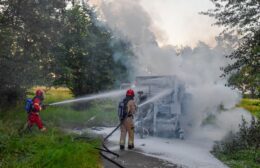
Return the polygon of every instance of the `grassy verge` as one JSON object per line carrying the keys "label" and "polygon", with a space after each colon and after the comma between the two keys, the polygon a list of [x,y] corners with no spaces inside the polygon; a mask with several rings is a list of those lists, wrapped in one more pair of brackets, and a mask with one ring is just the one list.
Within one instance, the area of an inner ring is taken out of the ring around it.
{"label": "grassy verge", "polygon": [[101,167],[100,158],[97,152],[93,147],[98,147],[100,143],[98,139],[94,139],[88,142],[73,142],[72,139],[73,135],[67,135],[60,131],[53,128],[49,129],[47,133],[36,133],[28,134],[23,136],[19,136],[16,131],[11,128],[6,133],[6,127],[10,125],[1,122],[0,151],[0,167],[11,167],[15,168],[19,167],[24,168],[47,167],[75,167],[82,168],[80,167],[91,168],[97,168]]}
{"label": "grassy verge", "polygon": [[[227,154],[221,153],[216,154],[217,157],[221,160],[227,165],[231,168],[259,168],[260,164],[260,163],[254,160],[255,158],[255,153],[253,152],[253,148],[252,150],[243,150],[237,151],[231,154]],[[260,150],[258,150],[257,155],[260,156]]]}
{"label": "grassy verge", "polygon": [[260,99],[242,99],[242,100],[238,106],[244,108],[249,111],[259,119],[260,119]]}
{"label": "grassy verge", "polygon": [[[7,111],[0,112],[0,167],[25,167],[23,168],[32,167],[76,167],[97,168],[102,167],[100,157],[97,150],[93,149],[101,144],[99,139],[93,139],[87,142],[77,141],[72,141],[75,135],[64,133],[61,128],[61,126],[71,127],[72,126],[89,126],[93,125],[97,126],[108,125],[112,125],[117,122],[115,108],[116,110],[115,101],[94,101],[87,104],[88,108],[82,108],[85,110],[75,110],[75,105],[57,106],[51,106],[40,113],[41,117],[46,125],[48,130],[46,133],[39,132],[37,128],[34,128],[32,133],[28,134],[19,135],[18,130],[23,126],[26,121],[27,115],[23,108],[23,104],[17,106]],[[47,91],[45,103],[47,104],[73,98],[71,93],[67,89],[63,88],[55,89],[53,88]],[[28,97],[33,97],[33,90],[28,93]]]}

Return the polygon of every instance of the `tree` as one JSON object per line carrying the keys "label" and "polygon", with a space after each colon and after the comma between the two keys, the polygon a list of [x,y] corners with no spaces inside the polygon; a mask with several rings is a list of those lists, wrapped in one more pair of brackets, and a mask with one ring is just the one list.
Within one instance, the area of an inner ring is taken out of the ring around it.
{"label": "tree", "polygon": [[248,88],[252,96],[256,97],[260,96],[259,90],[260,80],[259,75],[260,77],[260,27],[259,23],[260,19],[260,0],[211,0],[215,6],[215,8],[201,13],[213,17],[217,20],[215,24],[221,26],[225,27],[223,33],[232,33],[236,32],[240,38],[237,46],[234,51],[226,57],[236,61],[223,68],[224,75],[231,75],[229,80],[229,84],[233,86],[241,89],[243,84],[243,88]]}
{"label": "tree", "polygon": [[85,3],[81,2],[81,6],[77,5],[76,1],[73,1],[74,5],[67,9],[69,0],[0,0],[0,46],[1,50],[0,55],[0,107],[4,105],[9,106],[25,97],[27,89],[36,85],[52,86],[54,81],[56,86],[58,84],[64,84],[70,88],[76,96],[89,93],[97,92],[101,89],[107,89],[113,87],[116,81],[127,77],[127,66],[120,61],[114,59],[115,52],[125,55],[130,55],[128,44],[112,36],[109,30],[98,21],[95,11]]}
{"label": "tree", "polygon": [[225,27],[225,32],[228,31],[237,31],[243,35],[248,34],[255,34],[253,33],[259,30],[260,8],[260,1],[258,0],[211,0],[215,7],[214,9],[211,9],[206,12],[200,12],[203,14],[213,17],[217,20],[215,24],[216,25]]}
{"label": "tree", "polygon": [[241,41],[239,46],[234,52],[227,56],[227,57],[231,59],[235,59],[235,62],[233,64],[229,65],[223,69],[225,74],[229,74],[229,73],[233,72],[229,79],[229,84],[238,88],[244,92],[249,91],[250,91],[251,95],[252,98],[260,96],[260,31],[256,32],[253,37],[249,36],[244,37]]}
{"label": "tree", "polygon": [[[243,94],[250,90],[251,92],[251,97],[253,97],[259,93],[260,91],[260,86],[257,84],[256,79],[259,79],[259,73],[254,73],[252,72],[252,68],[245,66],[247,67],[243,67],[238,73],[232,75],[229,79],[229,81],[228,81],[231,86],[235,86],[237,88],[242,91]],[[250,74],[252,75],[249,75]]]}
{"label": "tree", "polygon": [[110,33],[96,18],[94,9],[86,5],[83,6],[75,5],[64,14],[64,26],[61,39],[53,51],[53,53],[56,57],[57,68],[55,72],[56,78],[55,84],[60,85],[65,85],[73,92],[75,96],[79,96],[97,92],[101,90],[112,88],[117,80],[118,74],[126,74],[124,77],[127,78],[126,70],[128,69],[120,62],[116,62],[113,58],[113,49],[114,49],[121,45],[117,45],[111,46],[111,41],[115,41]]}
{"label": "tree", "polygon": [[51,63],[53,59],[50,54],[50,49],[57,38],[61,27],[60,22],[61,15],[66,6],[65,0],[48,0],[44,1],[32,0],[0,0],[0,46],[1,50],[0,55],[0,88],[1,100],[0,106],[6,104],[10,105],[11,101],[14,103],[25,96],[26,89],[36,84],[42,83],[47,81],[49,76],[50,71],[49,71]]}

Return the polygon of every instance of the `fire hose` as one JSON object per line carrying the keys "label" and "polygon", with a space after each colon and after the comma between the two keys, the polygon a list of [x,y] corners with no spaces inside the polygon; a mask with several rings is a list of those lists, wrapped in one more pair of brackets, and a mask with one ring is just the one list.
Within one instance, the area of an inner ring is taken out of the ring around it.
{"label": "fire hose", "polygon": [[[111,154],[117,157],[119,157],[119,154],[116,153],[108,149],[108,148],[105,143],[106,143],[107,139],[118,129],[119,129],[123,122],[121,121],[114,130],[110,133],[103,139],[102,146],[105,149],[95,147],[95,149],[99,150],[99,154],[105,159],[106,159],[120,168],[126,168],[114,160],[110,158],[103,153],[104,152]],[[82,136],[77,136],[79,137],[75,137],[74,140],[85,139],[89,139],[88,137]],[[51,105],[52,104],[48,104],[43,107],[45,108]]]}
{"label": "fire hose", "polygon": [[119,129],[122,124],[122,122],[120,122],[116,128],[109,134],[104,138],[102,145],[104,149],[96,148],[97,149],[101,151],[99,152],[101,156],[111,162],[117,166],[121,168],[124,168],[122,165],[111,159],[101,152],[106,152],[118,157],[119,157],[119,154],[118,154],[114,152],[113,152],[107,148],[105,144],[108,138],[118,129]]}
{"label": "fire hose", "polygon": [[[114,160],[105,155],[103,152],[111,154],[117,157],[119,157],[119,154],[116,153],[108,149],[108,148],[105,143],[106,143],[107,139],[118,129],[119,129],[122,124],[122,122],[120,122],[114,130],[110,133],[103,139],[102,146],[105,149],[95,147],[95,149],[99,150],[99,154],[105,159],[109,161],[114,164],[120,168],[126,168],[124,167],[120,164]],[[75,140],[84,139],[88,139],[88,137],[80,136],[73,139]]]}
{"label": "fire hose", "polygon": [[[118,163],[114,160],[110,158],[103,153],[104,152],[111,154],[117,157],[119,157],[119,154],[116,153],[108,149],[108,148],[105,143],[106,143],[107,139],[121,126],[123,122],[121,121],[114,130],[105,137],[102,143],[102,147],[105,149],[95,147],[95,149],[99,150],[101,152],[99,152],[102,157],[106,159],[120,168],[125,168],[120,164]],[[89,140],[89,137],[81,136],[77,136],[79,137],[75,137],[74,140],[86,139]],[[47,105],[43,105],[42,108],[45,109],[49,106],[53,105],[51,104],[45,104]],[[32,132],[30,127],[26,124],[26,131],[27,129],[30,133]],[[21,133],[23,133],[25,131],[23,128]]]}

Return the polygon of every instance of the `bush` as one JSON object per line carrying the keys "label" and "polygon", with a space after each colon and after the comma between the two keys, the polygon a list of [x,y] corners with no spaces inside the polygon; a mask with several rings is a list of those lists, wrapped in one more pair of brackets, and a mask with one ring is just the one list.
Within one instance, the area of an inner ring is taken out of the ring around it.
{"label": "bush", "polygon": [[259,158],[258,153],[259,153],[260,141],[260,121],[257,121],[253,116],[250,123],[250,125],[242,116],[242,122],[239,126],[240,130],[236,133],[231,132],[221,141],[215,142],[212,152],[213,153],[218,156],[219,155],[223,154],[227,155],[231,155],[239,151],[242,151],[249,150],[254,153],[254,161],[258,163]]}

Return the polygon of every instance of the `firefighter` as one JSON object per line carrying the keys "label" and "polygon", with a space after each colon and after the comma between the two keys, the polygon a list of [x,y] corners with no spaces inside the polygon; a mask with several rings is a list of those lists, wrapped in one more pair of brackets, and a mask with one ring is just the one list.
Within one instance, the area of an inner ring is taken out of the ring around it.
{"label": "firefighter", "polygon": [[33,107],[31,111],[28,115],[28,120],[27,122],[29,130],[35,123],[38,127],[41,132],[46,131],[46,129],[43,125],[42,121],[39,114],[40,111],[46,107],[43,104],[44,97],[44,93],[43,90],[39,89],[37,91],[36,89],[35,97],[31,100],[33,100]]}
{"label": "firefighter", "polygon": [[121,121],[122,123],[120,129],[121,129],[120,142],[120,149],[124,151],[125,145],[126,134],[128,133],[128,149],[133,149],[134,147],[134,125],[133,118],[136,111],[137,106],[136,105],[134,100],[134,96],[135,96],[134,92],[132,89],[128,89],[130,90],[127,90],[125,99],[124,100],[126,105],[125,109],[126,111],[126,115],[122,121]]}

